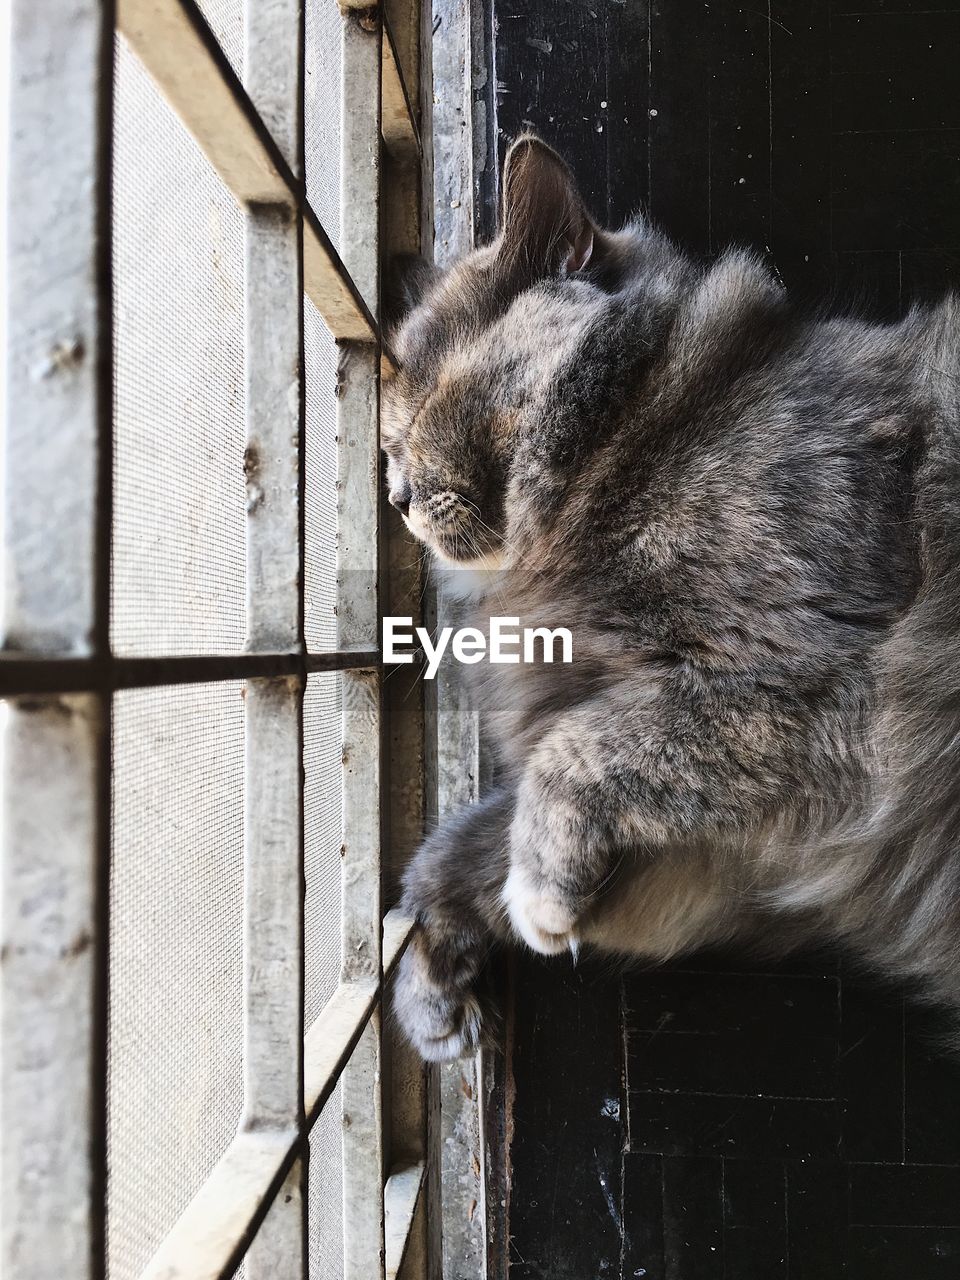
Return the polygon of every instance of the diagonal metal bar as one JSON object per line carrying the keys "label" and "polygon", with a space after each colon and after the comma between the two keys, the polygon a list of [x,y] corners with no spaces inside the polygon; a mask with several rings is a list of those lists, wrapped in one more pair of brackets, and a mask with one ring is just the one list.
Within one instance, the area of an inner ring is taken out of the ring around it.
{"label": "diagonal metal bar", "polygon": [[[295,178],[277,143],[250,99],[193,0],[117,0],[117,25],[232,193],[241,205],[284,205],[302,214],[304,231],[304,287],[336,339],[380,344],[381,335],[374,317],[304,195],[302,183]],[[386,362],[394,364],[388,352]]]}
{"label": "diagonal metal bar", "polygon": [[[341,1075],[375,1007],[380,989],[375,978],[361,978],[342,982],[305,1036],[304,1090],[304,1107],[308,1126],[312,1125]],[[393,909],[384,916],[382,934],[383,984],[388,982],[412,935],[414,922]]]}
{"label": "diagonal metal bar", "polygon": [[153,687],[190,683],[207,683],[272,676],[300,676],[319,671],[377,669],[380,665],[380,654],[373,649],[354,649],[320,654],[260,653],[219,656],[200,655],[196,656],[144,658],[97,658],[89,659],[17,657],[10,655],[0,658],[0,697],[95,691],[107,692],[122,689]]}
{"label": "diagonal metal bar", "polygon": [[[301,1127],[241,1129],[148,1263],[139,1280],[229,1280],[301,1153],[305,1137]],[[308,1127],[315,1120],[349,1060],[351,1054],[379,1004],[381,989],[376,980],[341,984],[305,1038],[305,1109]],[[413,932],[413,922],[392,911],[383,921],[384,975],[389,978]]]}
{"label": "diagonal metal bar", "polygon": [[298,1128],[284,1130],[244,1131],[238,1133],[141,1274],[140,1280],[224,1280],[231,1276],[281,1186],[298,1151],[301,1136]]}

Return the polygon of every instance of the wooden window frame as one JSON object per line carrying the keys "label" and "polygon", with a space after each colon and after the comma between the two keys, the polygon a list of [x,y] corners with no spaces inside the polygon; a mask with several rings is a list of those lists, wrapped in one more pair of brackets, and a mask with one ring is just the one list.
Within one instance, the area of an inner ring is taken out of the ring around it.
{"label": "wooden window frame", "polygon": [[[241,679],[245,681],[244,1109],[236,1135],[141,1274],[151,1280],[226,1280],[244,1258],[246,1280],[308,1274],[306,1203],[310,1129],[339,1081],[344,1104],[344,1280],[425,1276],[431,1266],[424,1205],[429,1090],[421,1064],[400,1054],[383,1089],[382,997],[413,926],[396,912],[381,913],[391,767],[409,799],[392,824],[412,838],[423,821],[423,710],[404,710],[384,684],[378,634],[382,602],[416,614],[422,589],[418,574],[387,574],[407,553],[400,533],[380,526],[379,377],[396,365],[378,324],[381,251],[429,245],[429,35],[418,0],[390,0],[382,7],[342,5],[342,203],[348,210],[339,254],[307,201],[303,169],[303,13],[299,0],[246,0],[246,84],[241,84],[193,0],[55,0],[39,22],[33,0],[13,0],[12,47],[4,604],[0,680],[6,710],[3,743],[3,964],[0,1104],[4,1136],[0,1270],[12,1280],[101,1280],[106,1274],[106,1144],[111,735],[112,696],[121,689]],[[245,213],[246,457],[259,491],[247,518],[248,637],[237,656],[121,658],[110,646],[113,454],[111,182],[114,32],[122,32]],[[337,670],[343,683],[343,962],[338,988],[303,1035],[303,697],[309,673]],[[341,349],[338,402],[338,648],[332,653],[309,652],[304,635],[303,294],[312,300]],[[414,756],[390,748],[390,734],[420,741]],[[290,397],[289,368],[299,368],[298,395]]]}

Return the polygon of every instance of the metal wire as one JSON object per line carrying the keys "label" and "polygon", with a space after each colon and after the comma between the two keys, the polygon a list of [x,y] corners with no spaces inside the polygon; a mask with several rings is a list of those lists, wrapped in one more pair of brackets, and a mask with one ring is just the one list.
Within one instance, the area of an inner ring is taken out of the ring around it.
{"label": "metal wire", "polygon": [[342,681],[336,673],[309,676],[304,701],[304,843],[306,888],[305,903],[305,989],[304,1024],[307,1031],[336,987],[341,964],[342,846]]}
{"label": "metal wire", "polygon": [[233,1137],[242,1104],[242,937],[244,736],[241,682],[121,692],[115,699],[111,889],[108,1170],[108,1263],[110,1280],[134,1280]]}
{"label": "metal wire", "polygon": [[305,79],[304,83],[305,155],[307,198],[336,248],[340,247],[340,163],[342,52],[341,30],[343,20],[336,0],[311,0],[306,9],[305,22]]}
{"label": "metal wire", "polygon": [[343,1258],[343,1160],[342,1137],[342,1093],[338,1084],[316,1122],[310,1136],[310,1147],[308,1201],[309,1280],[342,1280],[344,1271]]}
{"label": "metal wire", "polygon": [[117,40],[114,146],[115,418],[112,642],[122,655],[221,653],[241,651],[245,638],[245,550],[243,290],[243,214],[123,38]]}
{"label": "metal wire", "polygon": [[305,400],[305,605],[304,628],[307,647],[312,652],[334,649],[338,641],[335,615],[338,529],[337,512],[337,348],[317,310],[309,299],[304,299]]}

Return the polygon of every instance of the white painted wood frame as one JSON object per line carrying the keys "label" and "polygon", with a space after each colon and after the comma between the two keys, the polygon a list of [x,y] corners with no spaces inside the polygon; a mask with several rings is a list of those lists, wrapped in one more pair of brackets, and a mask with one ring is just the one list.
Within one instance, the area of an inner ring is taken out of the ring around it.
{"label": "white painted wood frame", "polygon": [[[5,436],[3,713],[3,1050],[0,1100],[4,1128],[0,1246],[4,1280],[105,1280],[108,867],[110,855],[110,710],[117,688],[245,679],[244,958],[244,1110],[235,1136],[141,1273],[145,1280],[228,1280],[243,1259],[246,1280],[308,1276],[306,1201],[309,1131],[340,1081],[344,1123],[344,1273],[348,1280],[427,1276],[421,1252],[407,1247],[426,1183],[423,1153],[384,1172],[391,1134],[384,1129],[381,1011],[385,987],[410,937],[412,923],[382,908],[381,794],[387,775],[381,719],[379,377],[394,364],[378,326],[382,147],[415,174],[422,160],[419,107],[408,91],[401,50],[375,8],[343,6],[342,199],[346,214],[340,254],[307,201],[303,178],[303,14],[299,0],[246,0],[245,85],[241,85],[193,0],[53,0],[42,24],[29,0],[14,0],[12,30],[8,404]],[[245,654],[118,659],[109,644],[112,453],[110,210],[113,38],[120,30],[245,212],[247,635]],[[309,671],[338,670],[342,686],[344,864],[342,973],[337,988],[305,1037],[303,1022],[303,695]],[[340,345],[337,652],[308,654],[303,633],[303,295],[310,297]],[[397,216],[420,218],[407,180],[394,198]],[[420,29],[418,0],[395,0],[406,31]],[[406,43],[423,100],[419,42]]]}

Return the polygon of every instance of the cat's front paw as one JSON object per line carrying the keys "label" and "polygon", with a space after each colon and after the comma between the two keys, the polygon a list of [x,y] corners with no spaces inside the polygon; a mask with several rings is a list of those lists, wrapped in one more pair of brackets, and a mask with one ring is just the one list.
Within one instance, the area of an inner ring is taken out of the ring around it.
{"label": "cat's front paw", "polygon": [[515,931],[533,950],[546,955],[558,954],[568,950],[576,954],[578,948],[577,913],[574,905],[557,886],[543,880],[520,863],[513,862],[502,891],[502,900]]}
{"label": "cat's front paw", "polygon": [[422,935],[416,935],[401,960],[394,985],[393,1008],[407,1038],[425,1060],[441,1062],[469,1055],[479,1049],[483,1028],[483,1012],[472,982],[476,968],[467,959],[460,965],[438,965]]}

